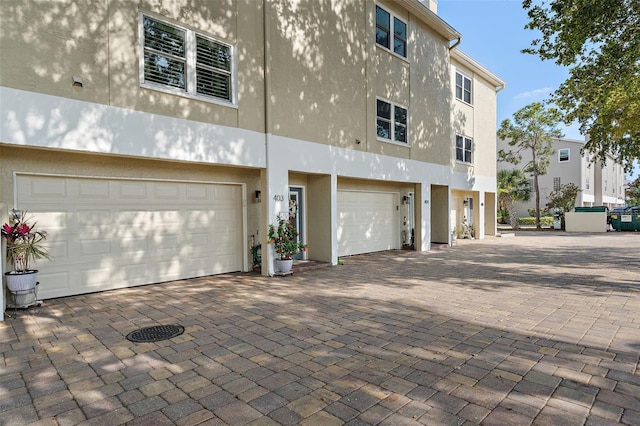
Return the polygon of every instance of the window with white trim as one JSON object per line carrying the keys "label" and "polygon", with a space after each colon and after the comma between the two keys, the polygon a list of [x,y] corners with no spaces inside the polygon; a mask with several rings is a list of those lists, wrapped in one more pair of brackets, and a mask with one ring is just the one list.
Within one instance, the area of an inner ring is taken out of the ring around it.
{"label": "window with white trim", "polygon": [[460,72],[456,72],[456,89],[456,98],[466,103],[471,104],[472,102],[472,86],[471,79]]}
{"label": "window with white trim", "polygon": [[566,148],[564,149],[560,149],[558,152],[559,158],[559,162],[569,162],[570,160],[570,149]]}
{"label": "window with white trim", "polygon": [[472,164],[473,140],[470,138],[459,135],[456,135],[456,160],[465,163]]}
{"label": "window with white trim", "polygon": [[234,103],[235,96],[234,92],[235,68],[233,46],[209,36],[141,13],[140,18],[141,55],[140,72],[142,86],[177,94],[215,101]]}
{"label": "window with white trim", "polygon": [[408,110],[405,108],[377,98],[377,137],[382,139],[394,141],[396,142],[407,143],[407,124]]}
{"label": "window with white trim", "polygon": [[[377,5],[376,6],[376,43],[386,48],[403,57],[407,58],[407,24],[400,19],[392,15],[391,13]],[[393,41],[393,49],[390,47]]]}

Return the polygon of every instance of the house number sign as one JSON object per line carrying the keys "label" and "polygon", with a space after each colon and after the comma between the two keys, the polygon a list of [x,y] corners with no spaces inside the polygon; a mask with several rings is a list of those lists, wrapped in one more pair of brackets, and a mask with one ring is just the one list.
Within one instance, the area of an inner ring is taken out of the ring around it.
{"label": "house number sign", "polygon": [[274,195],[273,199],[275,200],[273,201],[284,201],[285,199],[284,195]]}

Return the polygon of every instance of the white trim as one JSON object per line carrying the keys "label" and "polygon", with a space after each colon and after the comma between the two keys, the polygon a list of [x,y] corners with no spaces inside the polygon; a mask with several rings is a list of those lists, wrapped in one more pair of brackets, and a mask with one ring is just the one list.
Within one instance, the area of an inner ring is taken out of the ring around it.
{"label": "white trim", "polygon": [[[570,148],[559,148],[558,151],[558,162],[561,163],[566,163],[570,162]],[[562,156],[561,152],[566,150],[567,152],[567,160],[561,160]]]}
{"label": "white trim", "polygon": [[150,158],[263,168],[266,167],[266,156],[264,134],[255,131],[122,108],[4,87],[0,87],[0,98],[13,100],[0,109],[0,141],[9,144],[47,148],[72,150]]}

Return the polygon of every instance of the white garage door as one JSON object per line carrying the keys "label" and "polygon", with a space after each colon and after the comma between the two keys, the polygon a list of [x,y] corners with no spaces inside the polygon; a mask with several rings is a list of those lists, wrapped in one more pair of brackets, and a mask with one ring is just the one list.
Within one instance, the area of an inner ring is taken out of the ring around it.
{"label": "white garage door", "polygon": [[54,260],[36,265],[40,271],[38,297],[43,299],[242,270],[243,258],[242,186],[235,185],[157,181],[105,179],[49,176],[17,175],[17,206],[35,214],[39,229],[49,231],[47,242]]}
{"label": "white garage door", "polygon": [[396,209],[398,194],[392,193],[348,191],[338,191],[337,203],[338,209],[338,226],[337,230],[338,248],[338,255],[342,256],[400,248],[399,243],[399,234],[398,213]]}

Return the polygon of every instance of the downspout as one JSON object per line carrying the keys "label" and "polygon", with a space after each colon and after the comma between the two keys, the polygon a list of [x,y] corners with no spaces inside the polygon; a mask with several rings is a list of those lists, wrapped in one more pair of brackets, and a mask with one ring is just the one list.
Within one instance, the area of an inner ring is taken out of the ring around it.
{"label": "downspout", "polygon": [[461,42],[462,36],[459,36],[454,44],[449,47],[449,50],[452,50],[458,46]]}

